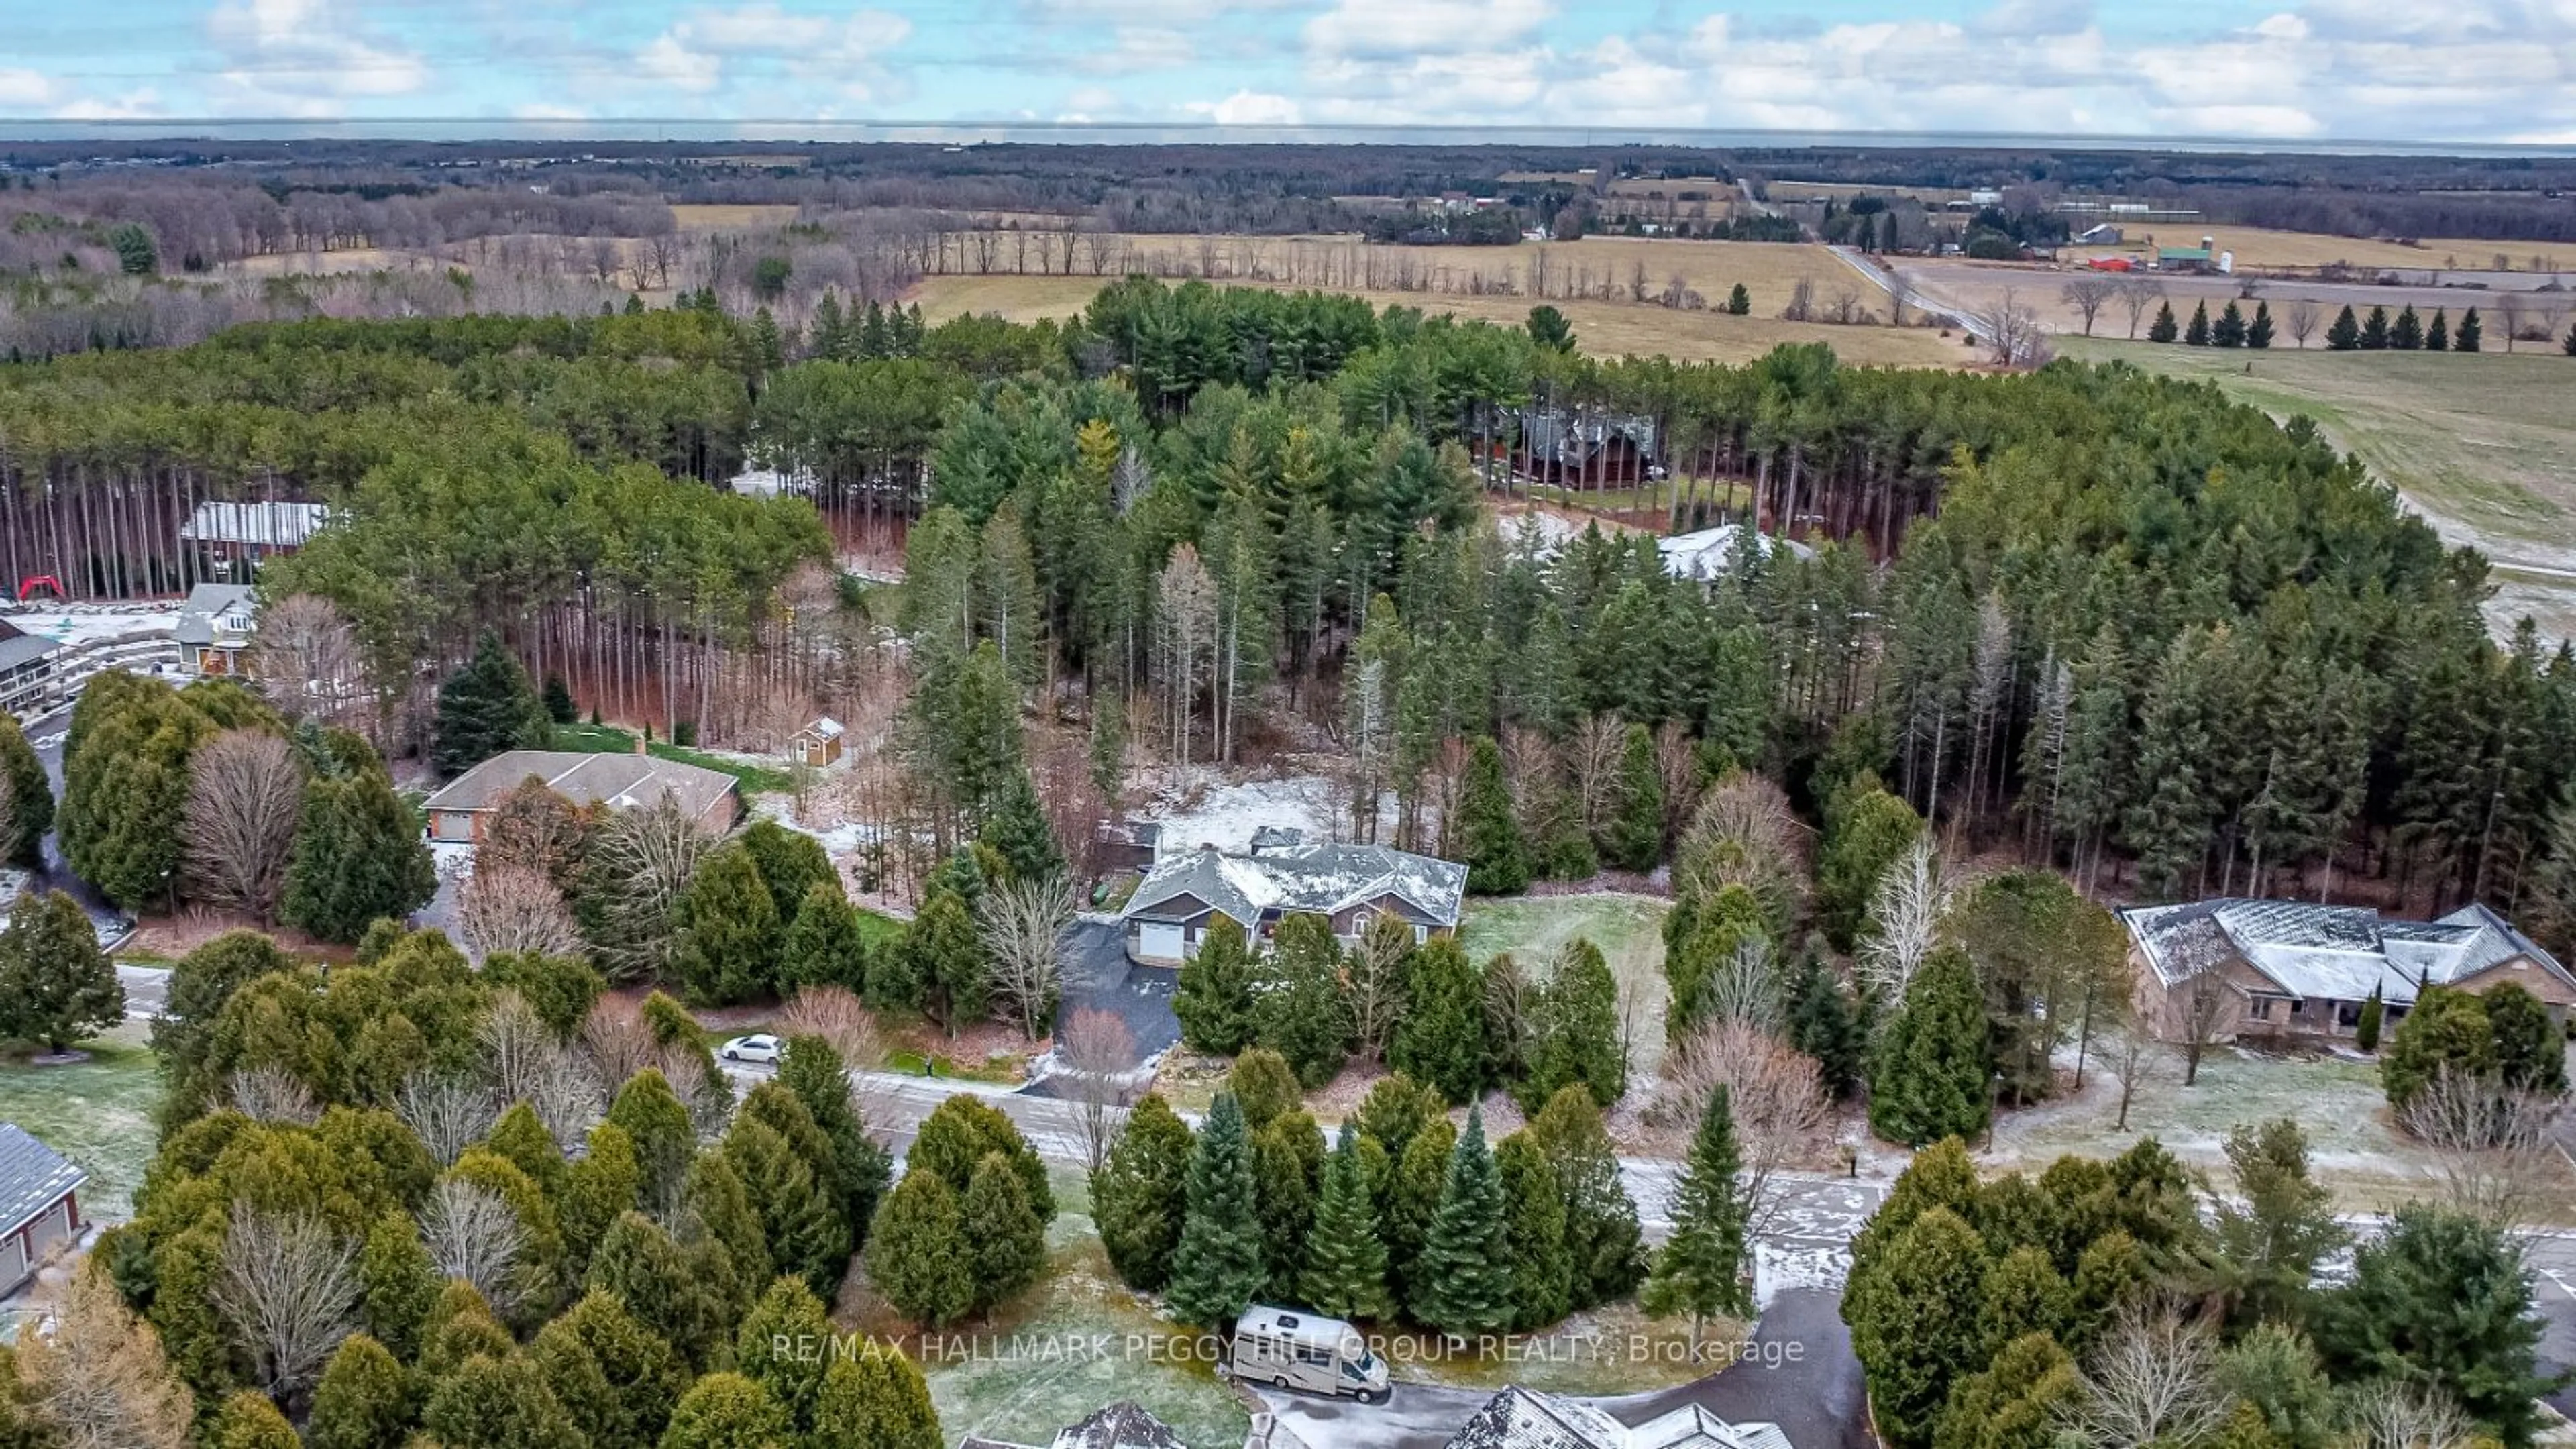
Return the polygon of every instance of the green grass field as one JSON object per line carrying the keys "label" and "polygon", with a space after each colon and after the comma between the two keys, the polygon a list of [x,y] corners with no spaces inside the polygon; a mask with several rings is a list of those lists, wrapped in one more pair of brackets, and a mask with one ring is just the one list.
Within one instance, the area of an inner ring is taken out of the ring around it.
{"label": "green grass field", "polygon": [[1633,1066],[1639,1071],[1651,1071],[1660,1058],[1667,987],[1662,970],[1664,953],[1661,929],[1671,903],[1654,897],[1612,892],[1588,894],[1470,900],[1461,926],[1460,942],[1477,961],[1505,952],[1535,973],[1544,970],[1553,953],[1580,937],[1599,948],[1620,984],[1623,1008],[1629,1020]]}
{"label": "green grass field", "polygon": [[101,1039],[84,1044],[88,1061],[59,1065],[35,1065],[19,1055],[0,1059],[0,1119],[20,1126],[82,1167],[90,1176],[81,1193],[83,1212],[94,1220],[115,1221],[130,1216],[134,1193],[157,1145],[156,1117],[163,1089],[148,1042],[148,1026],[128,1021]]}
{"label": "green grass field", "polygon": [[[788,792],[794,788],[794,779],[786,768],[761,765],[655,740],[647,745],[648,753],[657,758],[702,767],[734,777],[744,795]],[[582,724],[556,727],[554,745],[559,750],[601,753],[632,753],[637,736],[616,726]]]}

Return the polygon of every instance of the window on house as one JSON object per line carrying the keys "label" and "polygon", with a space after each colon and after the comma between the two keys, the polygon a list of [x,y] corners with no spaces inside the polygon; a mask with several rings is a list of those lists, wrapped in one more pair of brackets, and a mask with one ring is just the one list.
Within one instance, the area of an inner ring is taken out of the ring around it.
{"label": "window on house", "polygon": [[2257,996],[2250,999],[2248,1009],[2249,1017],[2259,1020],[2269,1020],[2272,1014],[2273,998]]}

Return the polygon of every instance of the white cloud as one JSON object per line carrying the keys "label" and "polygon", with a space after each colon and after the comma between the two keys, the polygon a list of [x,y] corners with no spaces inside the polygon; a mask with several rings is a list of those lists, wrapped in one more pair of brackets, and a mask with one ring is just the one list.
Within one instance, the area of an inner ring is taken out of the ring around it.
{"label": "white cloud", "polygon": [[39,110],[59,103],[60,87],[50,78],[34,70],[19,68],[0,68],[0,106],[20,112]]}
{"label": "white cloud", "polygon": [[1177,30],[1150,27],[1122,26],[1115,29],[1111,48],[1087,53],[1077,58],[1074,64],[1086,73],[1109,75],[1176,69],[1190,65],[1197,56],[1188,36]]}
{"label": "white cloud", "polygon": [[146,86],[109,99],[83,97],[72,100],[56,108],[54,114],[59,120],[126,120],[152,117],[167,113],[154,88]]}
{"label": "white cloud", "polygon": [[[649,79],[700,95],[714,91],[724,82],[728,61],[775,63],[797,81],[850,98],[867,99],[891,88],[884,55],[909,39],[913,28],[908,18],[881,10],[859,9],[840,16],[791,13],[770,0],[750,4],[692,9],[637,53],[634,64]],[[757,105],[772,109],[786,102],[773,93],[760,98]]]}
{"label": "white cloud", "polygon": [[271,107],[293,114],[328,114],[342,111],[350,99],[402,95],[420,91],[431,82],[431,70],[418,54],[393,41],[368,35],[334,0],[226,0],[211,12],[205,24],[229,104],[242,108]]}
{"label": "white cloud", "polygon": [[1285,96],[1240,89],[1220,102],[1188,102],[1186,110],[1209,117],[1219,126],[1293,126],[1301,123],[1302,113],[1298,103]]}
{"label": "white cloud", "polygon": [[1550,18],[1556,8],[1547,0],[1340,0],[1334,9],[1309,21],[1303,33],[1311,53],[1340,57],[1379,57],[1402,61],[1427,55],[1499,51],[1513,45]]}

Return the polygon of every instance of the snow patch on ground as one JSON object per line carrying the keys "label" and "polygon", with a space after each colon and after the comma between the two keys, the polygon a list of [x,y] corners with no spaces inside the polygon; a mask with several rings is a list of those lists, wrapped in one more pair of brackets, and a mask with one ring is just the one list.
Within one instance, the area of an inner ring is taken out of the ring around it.
{"label": "snow patch on ground", "polygon": [[1164,771],[1150,787],[1152,793],[1130,813],[1162,825],[1162,850],[1169,855],[1210,843],[1233,853],[1247,850],[1254,831],[1265,826],[1300,829],[1310,841],[1338,839],[1340,823],[1333,784],[1322,775],[1293,775],[1229,782],[1213,769],[1195,768],[1185,771]]}
{"label": "snow patch on ground", "polygon": [[6,615],[8,622],[28,634],[66,645],[88,645],[139,635],[174,634],[179,615],[178,604],[164,604],[22,612]]}
{"label": "snow patch on ground", "polygon": [[1849,1248],[1759,1241],[1753,1245],[1755,1299],[1757,1306],[1767,1308],[1783,1291],[1816,1290],[1839,1294],[1844,1286],[1852,1263]]}

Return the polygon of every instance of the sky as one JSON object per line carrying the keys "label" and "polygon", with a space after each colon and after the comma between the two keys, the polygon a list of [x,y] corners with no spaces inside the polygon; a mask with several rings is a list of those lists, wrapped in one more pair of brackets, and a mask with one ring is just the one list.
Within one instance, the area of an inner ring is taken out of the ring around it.
{"label": "sky", "polygon": [[446,118],[493,123],[665,120],[785,136],[796,120],[1017,125],[1205,125],[1275,136],[1281,128],[1465,126],[1967,133],[2576,145],[2576,0],[1606,0],[866,0],[856,6],[807,0],[0,0],[0,132],[9,120]]}

